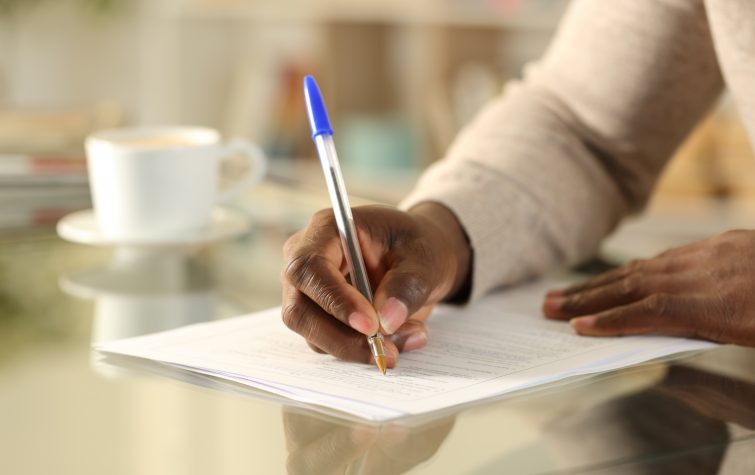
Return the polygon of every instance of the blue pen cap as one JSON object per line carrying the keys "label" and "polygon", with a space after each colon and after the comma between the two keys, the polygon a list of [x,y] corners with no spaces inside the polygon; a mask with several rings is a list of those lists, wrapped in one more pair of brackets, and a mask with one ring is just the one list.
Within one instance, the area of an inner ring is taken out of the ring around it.
{"label": "blue pen cap", "polygon": [[314,78],[310,74],[304,78],[304,90],[307,109],[311,127],[313,140],[319,135],[325,134],[328,135],[334,135],[320,91]]}

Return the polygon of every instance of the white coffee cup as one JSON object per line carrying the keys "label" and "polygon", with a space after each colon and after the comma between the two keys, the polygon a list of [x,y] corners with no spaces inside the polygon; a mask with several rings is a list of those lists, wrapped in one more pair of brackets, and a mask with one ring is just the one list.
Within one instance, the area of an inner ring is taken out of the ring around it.
{"label": "white coffee cup", "polygon": [[[266,169],[266,158],[259,147],[245,140],[235,140],[223,145],[217,131],[209,128],[195,127],[166,126],[162,127],[140,127],[108,130],[91,134],[86,141],[87,163],[94,210],[102,236],[113,239],[169,238],[202,231],[210,224],[213,206],[228,200],[262,180]],[[248,173],[236,183],[226,190],[218,190],[220,165],[223,159],[242,154],[249,162]]]}

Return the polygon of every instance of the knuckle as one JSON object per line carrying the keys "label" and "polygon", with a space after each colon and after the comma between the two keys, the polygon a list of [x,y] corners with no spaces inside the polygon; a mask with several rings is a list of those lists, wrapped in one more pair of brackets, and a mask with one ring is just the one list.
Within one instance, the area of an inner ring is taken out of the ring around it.
{"label": "knuckle", "polygon": [[641,289],[643,280],[640,276],[636,275],[631,275],[626,278],[621,280],[618,287],[619,296],[628,299],[634,299],[639,297],[641,293]]}
{"label": "knuckle", "polygon": [[283,307],[281,313],[282,320],[286,327],[295,332],[299,333],[299,329],[304,316],[303,308],[295,302],[291,302]]}
{"label": "knuckle", "polygon": [[579,292],[569,297],[563,302],[562,306],[562,310],[569,312],[579,311],[584,305],[586,298],[585,292]]}
{"label": "knuckle", "polygon": [[319,320],[317,315],[313,314],[311,308],[305,303],[306,297],[302,294],[298,294],[287,302],[282,308],[281,315],[283,322],[287,328],[302,336],[309,342],[313,336],[317,335],[319,330]]}
{"label": "knuckle", "polygon": [[311,280],[314,274],[314,269],[319,256],[315,254],[307,252],[300,252],[290,257],[287,262],[283,271],[283,274],[288,281],[298,288],[306,286]]}
{"label": "knuckle", "polygon": [[294,309],[283,317],[283,322],[289,329],[303,337],[309,342],[314,336],[318,334],[318,329],[319,325],[318,320],[311,315],[309,315],[307,311],[300,307]]}
{"label": "knuckle", "polygon": [[309,319],[307,316],[307,310],[305,305],[301,303],[301,298],[294,298],[281,309],[281,318],[288,329],[305,337],[303,329],[307,326],[307,322]]}
{"label": "knuckle", "polygon": [[290,258],[283,271],[285,281],[307,294],[318,305],[328,313],[344,321],[346,317],[350,312],[353,304],[351,300],[344,297],[338,282],[334,282],[327,278],[320,278],[324,257],[314,253],[302,253]]}
{"label": "knuckle", "polygon": [[349,312],[350,302],[340,295],[338,287],[333,284],[324,284],[320,283],[315,290],[315,301],[324,309],[335,316],[343,316],[344,319]]}
{"label": "knuckle", "polygon": [[643,310],[651,315],[660,316],[664,316],[668,315],[671,302],[667,295],[655,293],[649,296],[643,300]]}

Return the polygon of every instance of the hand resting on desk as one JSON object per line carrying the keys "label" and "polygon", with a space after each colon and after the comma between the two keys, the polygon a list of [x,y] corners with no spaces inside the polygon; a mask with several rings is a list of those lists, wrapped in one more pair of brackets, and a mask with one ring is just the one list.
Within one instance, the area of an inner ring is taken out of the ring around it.
{"label": "hand resting on desk", "polygon": [[755,346],[755,231],[738,230],[727,232],[700,242],[669,250],[651,259],[635,261],[567,289],[550,291],[547,295],[543,307],[546,316],[555,319],[571,319],[572,326],[583,335],[605,336],[655,333],[692,337],[726,343]]}

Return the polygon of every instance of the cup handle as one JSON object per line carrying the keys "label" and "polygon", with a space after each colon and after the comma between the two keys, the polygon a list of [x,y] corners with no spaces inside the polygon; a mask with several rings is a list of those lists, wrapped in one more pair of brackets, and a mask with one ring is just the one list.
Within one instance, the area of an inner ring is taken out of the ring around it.
{"label": "cup handle", "polygon": [[247,160],[249,167],[249,172],[236,183],[231,186],[227,189],[219,192],[216,201],[221,203],[229,201],[236,197],[242,192],[258,183],[264,178],[267,168],[267,160],[264,153],[260,147],[246,140],[240,139],[234,139],[222,148],[222,157],[227,157],[231,155],[243,155]]}

